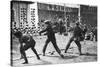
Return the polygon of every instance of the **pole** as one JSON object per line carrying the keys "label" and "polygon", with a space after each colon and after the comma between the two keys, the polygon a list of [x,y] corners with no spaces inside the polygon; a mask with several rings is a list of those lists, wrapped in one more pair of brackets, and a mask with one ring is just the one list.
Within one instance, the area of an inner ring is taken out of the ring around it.
{"label": "pole", "polygon": [[79,4],[78,13],[78,19],[80,23],[81,20],[80,9],[80,5]]}
{"label": "pole", "polygon": [[66,5],[64,3],[64,12],[65,22],[66,26],[65,24],[66,28],[66,35],[68,32],[67,31],[67,27],[66,16]]}
{"label": "pole", "polygon": [[20,3],[18,1],[18,16],[19,24],[18,22],[19,25],[19,29],[20,27]]}

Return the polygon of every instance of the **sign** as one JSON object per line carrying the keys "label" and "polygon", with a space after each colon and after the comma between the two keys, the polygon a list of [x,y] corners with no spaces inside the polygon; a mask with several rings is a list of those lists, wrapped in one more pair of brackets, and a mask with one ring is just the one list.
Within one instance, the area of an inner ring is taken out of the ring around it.
{"label": "sign", "polygon": [[[38,7],[37,7],[37,3],[34,3],[29,5],[29,13],[31,13],[29,15],[31,15],[29,16],[29,25],[30,27],[34,27],[35,28],[36,27],[37,28],[38,27]],[[35,27],[34,26],[35,26]]]}

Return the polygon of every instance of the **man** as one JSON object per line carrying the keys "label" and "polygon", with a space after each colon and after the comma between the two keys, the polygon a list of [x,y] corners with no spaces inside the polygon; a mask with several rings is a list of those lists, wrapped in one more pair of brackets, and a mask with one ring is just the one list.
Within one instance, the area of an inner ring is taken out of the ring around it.
{"label": "man", "polygon": [[[14,35],[19,39],[20,45],[20,51],[25,61],[23,64],[27,64],[28,63],[28,59],[27,59],[25,51],[30,48],[31,48],[34,53],[36,54],[38,60],[39,58],[40,60],[39,54],[38,56],[37,52],[34,47],[35,47],[35,43],[36,43],[34,39],[33,40],[32,36],[27,35],[29,36],[25,35],[21,35],[23,34],[19,31],[17,32],[15,32]],[[24,44],[26,45],[23,45]]]}
{"label": "man", "polygon": [[81,50],[80,37],[82,36],[82,32],[83,32],[81,28],[79,27],[79,23],[77,21],[76,26],[70,31],[73,31],[73,35],[68,42],[67,47],[66,45],[65,54],[67,52],[68,48],[69,48],[71,43],[73,42],[71,41],[74,41],[78,47],[78,49],[80,53],[80,56],[82,54]]}
{"label": "man", "polygon": [[44,32],[46,32],[47,38],[47,39],[43,48],[43,56],[45,56],[45,52],[48,44],[50,42],[52,42],[53,45],[56,50],[61,57],[64,58],[64,56],[62,55],[60,50],[57,45],[56,41],[55,34],[52,28],[50,23],[52,22],[48,20],[46,21],[45,22],[45,23],[47,26],[45,30],[39,32],[41,33],[38,34],[42,35],[40,34]]}
{"label": "man", "polygon": [[97,41],[97,27],[93,27],[95,28],[92,30],[92,32],[94,36],[92,36],[96,39],[94,40]]}
{"label": "man", "polygon": [[97,29],[97,27],[95,27],[94,36],[95,34],[95,41],[99,40],[98,39],[97,36],[98,38],[97,34],[98,36],[97,32],[98,34]]}
{"label": "man", "polygon": [[59,19],[59,31],[62,36],[63,30],[63,20],[61,19]]}
{"label": "man", "polygon": [[88,30],[87,26],[85,25],[87,24],[84,24],[83,35],[83,36],[85,40],[85,36]]}

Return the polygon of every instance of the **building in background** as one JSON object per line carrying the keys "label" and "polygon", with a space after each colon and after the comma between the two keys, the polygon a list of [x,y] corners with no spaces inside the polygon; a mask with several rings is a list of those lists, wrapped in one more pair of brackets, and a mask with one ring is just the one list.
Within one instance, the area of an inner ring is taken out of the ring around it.
{"label": "building in background", "polygon": [[88,24],[87,25],[90,29],[91,26],[94,27],[96,26],[97,28],[97,6],[85,5],[80,5],[80,10],[81,14],[80,12],[82,18],[83,19],[81,19],[84,24]]}
{"label": "building in background", "polygon": [[11,2],[12,8],[11,6],[12,16],[11,15],[12,22],[11,20],[12,24],[12,28],[16,28],[14,27],[22,29],[29,28],[34,29],[38,27],[38,23],[42,20],[51,20],[52,22],[56,22],[60,16],[60,18],[64,18],[64,20],[67,16],[71,15],[75,15],[78,16],[78,8],[80,8],[76,6],[78,5],[72,6],[71,6],[64,4],[59,4],[45,3],[34,2],[28,1],[13,1]]}
{"label": "building in background", "polygon": [[43,3],[28,1],[11,1],[11,21],[13,30],[15,28],[19,28],[23,30],[23,29],[36,30],[38,31],[42,28],[37,24],[41,24],[41,21],[46,20],[51,20],[54,24],[54,22],[58,22],[59,19],[63,19],[66,25],[67,26],[72,25],[70,26],[76,25],[72,22],[74,22],[79,19],[81,19],[78,17],[82,17],[81,20],[82,20],[82,24],[86,24],[90,25],[97,26],[97,7],[93,6],[77,5],[67,4],[63,4],[57,3],[59,4],[51,3]]}

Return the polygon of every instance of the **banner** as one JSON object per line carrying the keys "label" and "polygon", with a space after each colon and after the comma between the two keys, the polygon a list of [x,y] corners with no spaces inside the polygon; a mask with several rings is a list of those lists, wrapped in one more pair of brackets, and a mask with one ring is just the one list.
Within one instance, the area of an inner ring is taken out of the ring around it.
{"label": "banner", "polygon": [[28,13],[29,17],[29,21],[28,19],[29,23],[29,27],[36,28],[38,27],[38,9],[36,1],[35,3],[29,4],[29,15]]}

